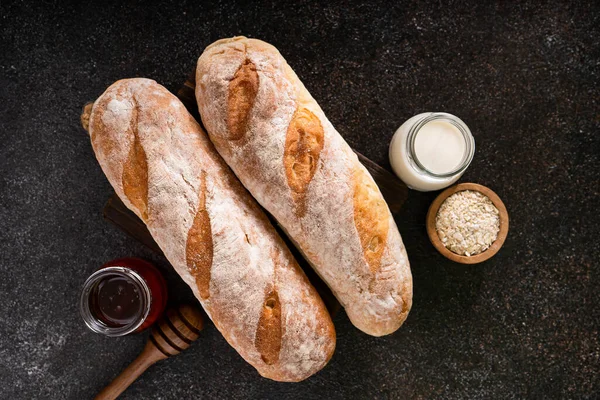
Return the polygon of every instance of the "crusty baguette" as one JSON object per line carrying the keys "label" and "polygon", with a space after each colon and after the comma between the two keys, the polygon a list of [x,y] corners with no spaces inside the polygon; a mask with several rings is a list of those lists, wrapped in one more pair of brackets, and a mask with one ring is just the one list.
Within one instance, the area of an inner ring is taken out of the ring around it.
{"label": "crusty baguette", "polygon": [[117,81],[94,103],[89,122],[89,130],[93,147],[100,165],[116,192],[126,205],[142,219],[172,265],[192,290],[217,328],[234,348],[265,377],[281,381],[300,381],[320,370],[331,358],[335,345],[334,327],[325,306],[264,214],[221,159],[199,125],[176,97],[152,80],[139,78]]}
{"label": "crusty baguette", "polygon": [[394,332],[405,320],[412,304],[412,279],[407,255],[395,222],[376,184],[348,145],[330,123],[319,106],[274,46],[258,40],[236,37],[218,41],[209,46],[198,60],[196,75],[196,96],[202,120],[218,151],[258,202],[275,217],[345,308],[352,323],[367,334],[379,336]]}

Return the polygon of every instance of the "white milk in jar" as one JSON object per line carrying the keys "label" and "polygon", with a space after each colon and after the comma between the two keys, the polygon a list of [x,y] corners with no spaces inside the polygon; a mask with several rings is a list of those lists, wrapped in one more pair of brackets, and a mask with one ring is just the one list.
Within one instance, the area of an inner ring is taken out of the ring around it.
{"label": "white milk in jar", "polygon": [[394,171],[410,188],[421,191],[431,191],[441,189],[450,185],[459,179],[469,165],[474,155],[475,145],[473,137],[469,129],[462,120],[448,113],[429,112],[416,115],[405,122],[395,133],[390,144],[389,153],[390,162]]}

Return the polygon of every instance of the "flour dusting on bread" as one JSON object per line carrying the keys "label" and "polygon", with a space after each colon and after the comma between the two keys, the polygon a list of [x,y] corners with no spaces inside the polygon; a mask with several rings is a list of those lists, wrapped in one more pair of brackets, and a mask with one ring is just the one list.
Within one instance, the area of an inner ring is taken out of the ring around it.
{"label": "flour dusting on bread", "polygon": [[[259,40],[237,37],[218,42],[208,47],[198,61],[196,76],[196,96],[200,113],[212,141],[225,160],[259,203],[275,217],[320,276],[324,279],[345,309],[353,324],[365,332],[377,336],[388,334],[398,329],[406,318],[412,302],[412,279],[407,256],[395,223],[375,183],[352,150],[335,129],[293,71],[274,47]],[[248,115],[243,140],[229,140],[232,134],[227,123],[231,110],[228,106],[230,84],[238,70],[249,63],[254,66],[258,79],[258,88]],[[323,131],[322,143],[292,143],[304,147],[298,157],[290,157],[290,126],[301,132],[293,141],[304,135],[310,140],[315,124],[307,118],[296,128],[294,117],[301,110],[307,110],[307,114],[316,116]],[[309,167],[313,161],[316,169],[298,171],[290,181],[290,169],[296,168],[299,160]],[[368,219],[373,219],[375,227],[368,225]],[[357,223],[356,212],[363,222]],[[357,197],[356,190],[365,191]],[[298,183],[293,179],[305,179]]]}
{"label": "flour dusting on bread", "polygon": [[[152,80],[138,78],[115,82],[95,103],[90,118],[90,135],[99,163],[119,196],[141,218],[143,213],[127,198],[122,182],[126,161],[132,145],[138,141],[146,156],[148,193],[147,197],[148,229],[172,265],[198,298],[209,316],[230,344],[265,377],[285,381],[296,381],[304,379],[321,369],[332,355],[335,345],[335,335],[330,318],[321,300],[266,217],[223,162],[200,127],[177,98]],[[267,363],[256,345],[256,334],[261,330],[260,320],[265,305],[265,291],[277,287],[280,307],[280,324],[279,337],[269,337],[272,342],[264,342],[262,352],[271,354]],[[211,264],[202,266],[209,268],[199,281],[195,262]],[[196,219],[195,237],[190,243],[189,234]],[[209,240],[212,247],[210,258],[207,252]],[[202,221],[198,222],[198,213],[205,213]],[[129,168],[138,168],[137,164],[131,164]]]}

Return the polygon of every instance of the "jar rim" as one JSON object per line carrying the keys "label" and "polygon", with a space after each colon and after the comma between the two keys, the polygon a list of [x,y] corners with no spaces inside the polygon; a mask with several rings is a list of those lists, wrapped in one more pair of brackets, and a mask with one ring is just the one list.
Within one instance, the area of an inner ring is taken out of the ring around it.
{"label": "jar rim", "polygon": [[[133,332],[141,326],[148,316],[151,309],[151,292],[144,278],[135,271],[129,268],[120,266],[109,266],[111,267],[102,268],[93,273],[84,283],[80,300],[80,312],[85,323],[89,329],[96,333],[100,333],[110,337],[114,337],[123,336]],[[112,275],[116,275],[125,276],[131,279],[132,283],[137,286],[138,290],[143,294],[141,311],[135,320],[128,324],[118,327],[111,327],[96,318],[91,310],[89,298],[92,291],[101,280]]]}
{"label": "jar rim", "polygon": [[[411,166],[421,172],[436,178],[450,178],[465,171],[470,164],[474,156],[475,148],[475,143],[471,132],[467,125],[459,118],[449,113],[434,112],[423,117],[417,121],[411,126],[406,139],[407,141],[406,145]],[[446,121],[458,129],[464,139],[466,147],[462,160],[456,168],[446,173],[441,174],[433,172],[426,168],[418,158],[415,149],[415,143],[418,133],[427,123],[439,120]]]}

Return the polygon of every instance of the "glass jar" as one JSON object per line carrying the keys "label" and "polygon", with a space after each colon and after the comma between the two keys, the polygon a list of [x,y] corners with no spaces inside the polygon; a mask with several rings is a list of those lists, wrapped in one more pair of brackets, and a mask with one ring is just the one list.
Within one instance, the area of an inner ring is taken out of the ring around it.
{"label": "glass jar", "polygon": [[399,127],[392,138],[389,149],[389,157],[392,168],[398,177],[406,183],[409,188],[421,191],[429,191],[438,190],[451,185],[459,179],[472,161],[475,150],[475,142],[470,130],[462,120],[452,114],[437,112],[427,112],[412,117]]}
{"label": "glass jar", "polygon": [[123,336],[128,334],[141,332],[153,324],[163,314],[167,300],[167,286],[162,274],[151,264],[143,260],[135,258],[121,258],[107,263],[90,276],[84,284],[80,301],[80,311],[85,323],[92,331],[109,336]]}

